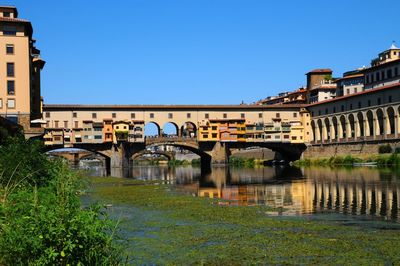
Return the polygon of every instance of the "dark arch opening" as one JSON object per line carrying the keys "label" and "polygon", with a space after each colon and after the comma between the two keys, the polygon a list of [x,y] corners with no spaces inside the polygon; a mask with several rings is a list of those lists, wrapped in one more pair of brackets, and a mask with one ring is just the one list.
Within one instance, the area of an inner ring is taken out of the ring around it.
{"label": "dark arch opening", "polygon": [[191,138],[196,138],[197,136],[197,128],[195,124],[191,122],[186,122],[182,125],[181,129],[181,133],[182,137]]}
{"label": "dark arch opening", "polygon": [[331,138],[331,131],[330,122],[328,118],[325,118],[324,122],[326,131],[326,136],[327,140],[330,140]]}
{"label": "dark arch opening", "polygon": [[379,131],[376,133],[379,135],[383,135],[384,133],[384,122],[383,113],[382,109],[378,108],[376,112],[377,116],[378,123],[379,127]]}
{"label": "dark arch opening", "polygon": [[311,122],[312,136],[313,139],[311,140],[315,141],[317,140],[316,137],[316,128],[314,120],[312,121]]}
{"label": "dark arch opening", "polygon": [[363,112],[358,112],[357,114],[357,118],[360,131],[359,133],[361,137],[364,136],[365,136],[364,127],[364,117],[362,113]]}
{"label": "dark arch opening", "polygon": [[353,114],[350,114],[348,117],[348,119],[350,127],[349,137],[352,138],[356,137],[355,136],[355,119]]}
{"label": "dark arch opening", "polygon": [[319,139],[317,140],[322,141],[323,139],[323,134],[322,123],[321,119],[318,119],[317,123],[318,127],[319,135]]}
{"label": "dark arch opening", "polygon": [[391,107],[390,106],[387,110],[387,116],[389,120],[390,129],[388,129],[388,133],[391,134],[395,134],[395,113],[393,108]]}
{"label": "dark arch opening", "polygon": [[334,136],[332,136],[336,141],[338,138],[338,122],[336,117],[333,117],[332,120],[333,127],[334,129],[334,133],[332,135]]}
{"label": "dark arch opening", "polygon": [[373,136],[374,134],[374,125],[373,114],[371,110],[368,110],[366,114],[366,119],[368,124],[369,130],[369,136]]}
{"label": "dark arch opening", "polygon": [[346,123],[346,119],[344,115],[343,114],[340,118],[340,123],[342,131],[342,136],[343,138],[347,138],[347,132]]}

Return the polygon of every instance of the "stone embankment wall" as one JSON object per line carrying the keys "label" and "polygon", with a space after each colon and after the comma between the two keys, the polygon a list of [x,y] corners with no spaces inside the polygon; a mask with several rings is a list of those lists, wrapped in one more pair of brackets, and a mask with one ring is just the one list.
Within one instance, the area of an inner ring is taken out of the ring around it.
{"label": "stone embankment wall", "polygon": [[390,144],[393,150],[396,147],[400,147],[400,140],[394,142],[386,142],[368,143],[342,144],[322,145],[318,145],[308,146],[306,150],[302,155],[302,159],[309,158],[327,157],[338,156],[344,156],[348,155],[357,156],[364,156],[374,154],[378,154],[378,150],[380,145],[386,144]]}

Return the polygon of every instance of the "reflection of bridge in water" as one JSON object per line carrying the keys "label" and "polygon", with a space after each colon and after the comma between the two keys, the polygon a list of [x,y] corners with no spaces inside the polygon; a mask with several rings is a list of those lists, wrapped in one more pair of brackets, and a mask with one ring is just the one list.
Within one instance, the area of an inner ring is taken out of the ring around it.
{"label": "reflection of bridge in water", "polygon": [[227,174],[225,169],[215,170],[205,181],[201,182],[198,188],[198,195],[202,197],[219,198],[230,200],[233,205],[266,205],[280,210],[276,214],[295,215],[328,212],[332,212],[362,216],[387,220],[399,221],[398,213],[399,209],[399,193],[400,185],[395,176],[390,174],[386,175],[376,169],[356,169],[348,170],[338,169],[334,170],[326,169],[305,169],[304,174],[304,180],[294,175],[294,180],[287,176],[281,180],[280,175],[274,175],[274,171],[279,174],[279,170],[277,171],[272,168],[266,168],[253,171],[253,176],[263,176],[262,180],[249,177],[245,170],[244,172],[232,170]]}

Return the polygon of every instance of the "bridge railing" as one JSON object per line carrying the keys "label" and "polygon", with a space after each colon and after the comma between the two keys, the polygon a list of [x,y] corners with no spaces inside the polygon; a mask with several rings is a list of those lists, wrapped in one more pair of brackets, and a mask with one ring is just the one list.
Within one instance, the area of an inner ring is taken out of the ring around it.
{"label": "bridge railing", "polygon": [[146,136],[145,141],[146,144],[159,143],[165,143],[172,142],[170,143],[176,142],[195,143],[197,143],[197,138],[187,137],[181,137],[173,135],[174,136]]}

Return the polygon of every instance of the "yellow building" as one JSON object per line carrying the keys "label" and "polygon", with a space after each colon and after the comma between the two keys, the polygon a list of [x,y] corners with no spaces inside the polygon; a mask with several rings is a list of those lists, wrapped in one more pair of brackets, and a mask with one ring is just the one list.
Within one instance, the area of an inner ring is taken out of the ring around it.
{"label": "yellow building", "polygon": [[33,32],[31,22],[18,18],[18,12],[15,7],[5,6],[0,6],[0,56],[1,60],[0,75],[0,109],[0,115],[22,126],[26,136],[32,136],[36,133],[41,132],[41,129],[37,130],[35,127],[41,128],[41,121],[39,120],[42,116],[41,104],[40,81],[40,72],[45,63],[40,57],[40,51],[34,46],[35,42],[32,37]]}

